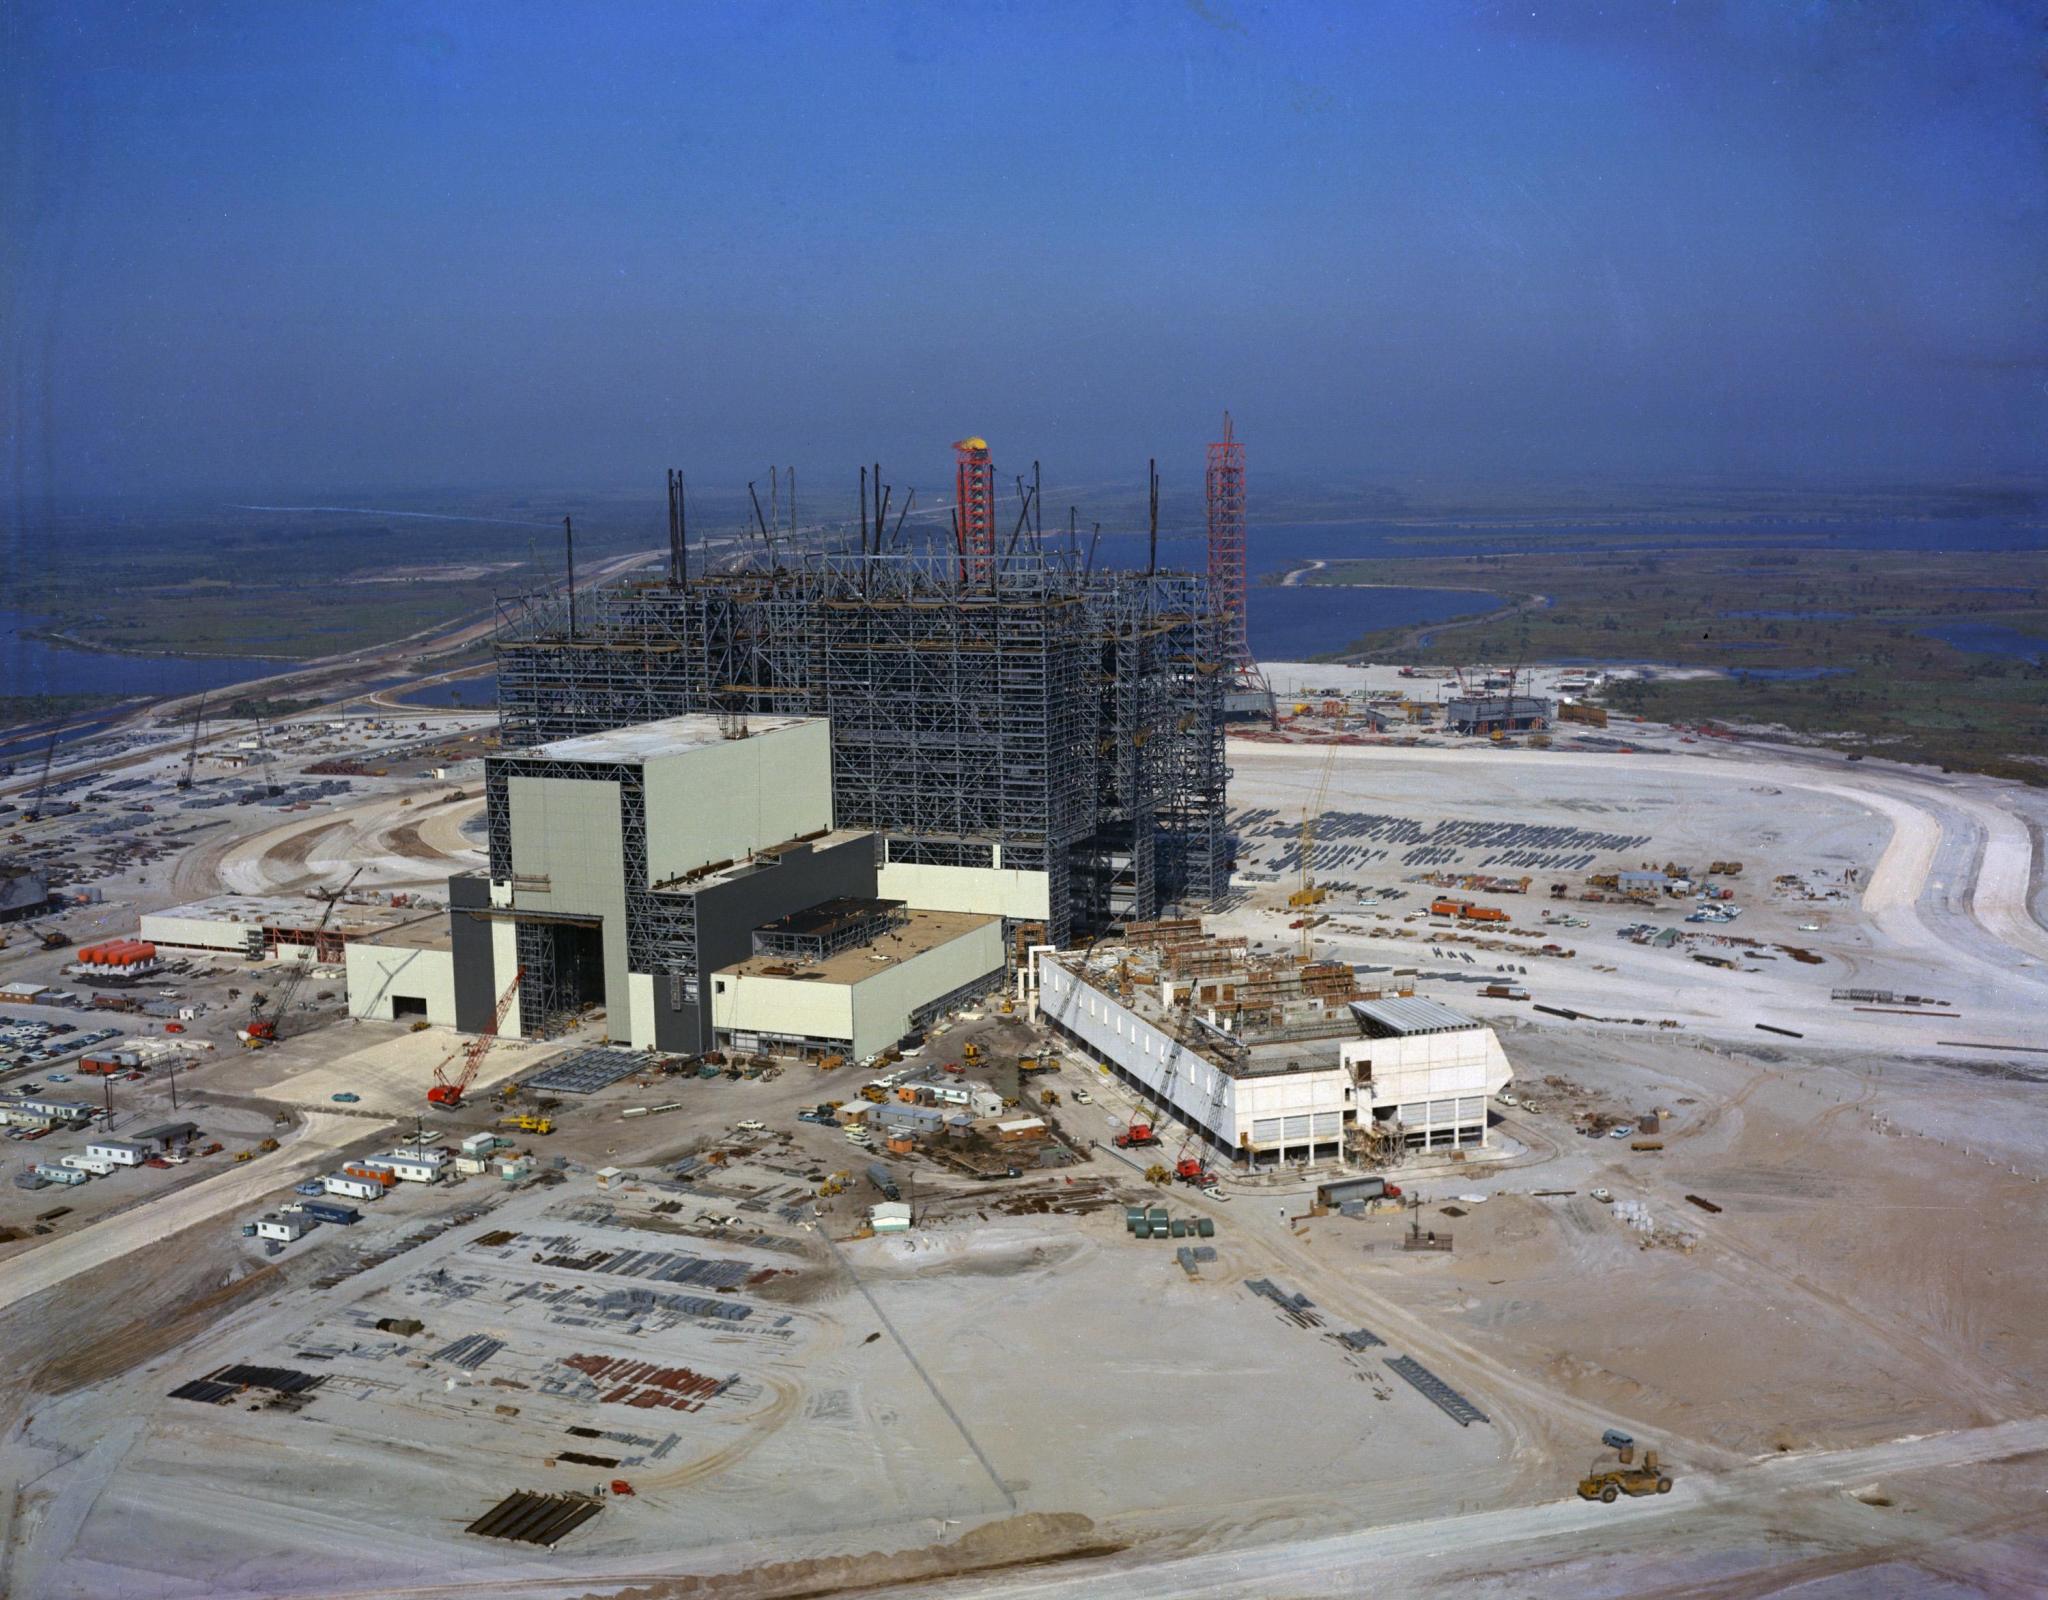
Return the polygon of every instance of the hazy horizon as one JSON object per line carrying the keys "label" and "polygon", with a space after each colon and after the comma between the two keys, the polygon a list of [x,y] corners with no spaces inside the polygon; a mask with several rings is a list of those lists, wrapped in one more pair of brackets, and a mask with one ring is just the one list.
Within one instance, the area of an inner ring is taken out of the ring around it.
{"label": "hazy horizon", "polygon": [[1141,486],[1147,455],[1186,494],[1226,405],[1251,445],[1253,482],[1278,489],[1674,484],[1957,485],[2037,479],[2048,412],[2048,211],[2032,35],[2022,12],[1985,0],[1922,8],[1404,6],[1252,9],[1204,2],[1181,7],[412,7],[14,7],[7,67],[11,460],[16,500],[97,494],[277,496],[477,490],[654,494],[669,463],[729,493],[774,462],[798,464],[800,493],[851,507],[855,465],[879,458],[893,481],[941,495],[952,437],[989,436],[1006,479],[1039,457],[1066,482]]}

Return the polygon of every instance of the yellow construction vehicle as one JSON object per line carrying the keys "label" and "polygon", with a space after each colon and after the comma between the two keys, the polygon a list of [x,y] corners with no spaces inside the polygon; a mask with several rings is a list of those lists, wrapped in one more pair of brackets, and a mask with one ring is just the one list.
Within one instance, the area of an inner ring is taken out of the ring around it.
{"label": "yellow construction vehicle", "polygon": [[1658,1454],[1655,1450],[1645,1451],[1640,1465],[1636,1464],[1633,1443],[1618,1447],[1618,1465],[1610,1467],[1597,1464],[1578,1484],[1577,1491],[1581,1498],[1611,1503],[1624,1494],[1634,1497],[1668,1493],[1673,1487],[1673,1478],[1662,1469]]}
{"label": "yellow construction vehicle", "polygon": [[981,1056],[981,1051],[979,1045],[973,1042],[969,1042],[963,1045],[962,1052],[963,1061],[969,1063],[977,1062]]}
{"label": "yellow construction vehicle", "polygon": [[550,1118],[538,1114],[522,1112],[515,1115],[500,1119],[500,1126],[510,1127],[522,1132],[544,1136],[552,1133],[554,1127]]}
{"label": "yellow construction vehicle", "polygon": [[1164,1165],[1155,1163],[1146,1169],[1145,1177],[1148,1182],[1164,1187],[1170,1185],[1173,1175],[1172,1171]]}
{"label": "yellow construction vehicle", "polygon": [[279,1148],[279,1141],[273,1137],[265,1137],[256,1148],[263,1153],[273,1152]]}
{"label": "yellow construction vehicle", "polygon": [[875,1084],[871,1083],[863,1087],[859,1092],[860,1098],[871,1103],[880,1103],[887,1099],[887,1091]]}

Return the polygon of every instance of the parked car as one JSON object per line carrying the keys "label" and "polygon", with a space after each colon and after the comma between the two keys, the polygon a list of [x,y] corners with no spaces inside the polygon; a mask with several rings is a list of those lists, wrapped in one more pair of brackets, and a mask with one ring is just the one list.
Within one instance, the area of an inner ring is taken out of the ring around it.
{"label": "parked car", "polygon": [[1085,1089],[1075,1089],[1070,1097],[1076,1102],[1082,1104],[1093,1104],[1093,1097]]}
{"label": "parked car", "polygon": [[746,1132],[760,1132],[765,1131],[765,1124],[757,1119],[743,1119],[735,1124],[736,1130]]}
{"label": "parked car", "polygon": [[1591,1198],[1600,1204],[1611,1204],[1613,1200],[1612,1192],[1604,1188],[1596,1188],[1591,1191]]}
{"label": "parked car", "polygon": [[360,1102],[360,1096],[352,1092],[340,1092],[332,1095],[331,1100],[336,1103],[352,1104]]}
{"label": "parked car", "polygon": [[1621,1125],[1609,1130],[1608,1137],[1612,1139],[1626,1139],[1632,1137],[1636,1131],[1634,1125]]}

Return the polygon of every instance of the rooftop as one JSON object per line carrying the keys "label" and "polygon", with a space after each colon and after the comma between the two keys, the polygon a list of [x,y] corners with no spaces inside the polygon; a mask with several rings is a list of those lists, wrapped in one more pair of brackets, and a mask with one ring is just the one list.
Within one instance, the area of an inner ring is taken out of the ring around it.
{"label": "rooftop", "polygon": [[[554,741],[492,759],[634,764],[728,742],[719,717],[711,714],[695,713]],[[804,725],[821,719],[788,716],[749,716],[745,738]]]}
{"label": "rooftop", "polygon": [[903,923],[869,943],[818,961],[798,961],[782,956],[756,956],[719,970],[722,975],[781,978],[852,986],[892,966],[924,954],[998,920],[992,916],[952,912],[913,911]]}
{"label": "rooftop", "polygon": [[[144,914],[156,918],[235,923],[310,931],[319,924],[328,907],[325,900],[309,895],[256,895],[224,894]],[[354,936],[391,929],[434,915],[418,906],[397,907],[381,904],[361,904],[337,901],[323,928],[326,933]]]}
{"label": "rooftop", "polygon": [[1436,1001],[1421,997],[1402,997],[1391,999],[1352,1002],[1351,1009],[1371,1033],[1379,1037],[1412,1035],[1471,1029],[1481,1026],[1476,1020]]}
{"label": "rooftop", "polygon": [[449,950],[452,946],[449,916],[443,912],[435,912],[375,934],[369,942],[379,946],[432,950]]}

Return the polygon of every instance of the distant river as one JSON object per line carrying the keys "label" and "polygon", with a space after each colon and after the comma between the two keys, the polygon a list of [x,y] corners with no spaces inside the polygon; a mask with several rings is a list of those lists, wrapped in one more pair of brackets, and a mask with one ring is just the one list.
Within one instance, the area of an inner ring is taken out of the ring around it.
{"label": "distant river", "polygon": [[45,620],[0,607],[0,695],[75,694],[124,695],[177,695],[219,688],[284,670],[295,663],[266,658],[200,657],[107,653],[73,648],[30,636]]}

